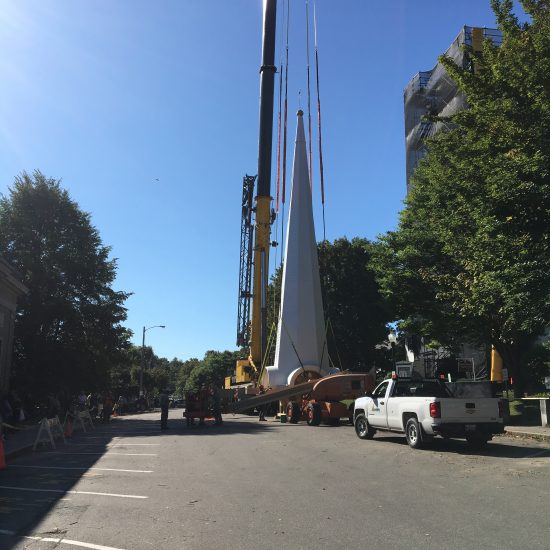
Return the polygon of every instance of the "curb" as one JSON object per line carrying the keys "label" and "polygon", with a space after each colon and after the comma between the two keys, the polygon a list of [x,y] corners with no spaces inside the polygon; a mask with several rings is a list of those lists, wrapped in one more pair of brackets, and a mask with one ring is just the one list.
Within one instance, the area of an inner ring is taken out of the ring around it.
{"label": "curb", "polygon": [[526,432],[513,430],[509,430],[505,429],[504,435],[521,439],[530,439],[547,442],[550,442],[550,434],[545,434],[534,432]]}
{"label": "curb", "polygon": [[32,451],[33,444],[31,444],[26,446],[15,449],[8,452],[5,452],[5,456],[6,460],[9,458],[13,458],[30,451],[31,453]]}

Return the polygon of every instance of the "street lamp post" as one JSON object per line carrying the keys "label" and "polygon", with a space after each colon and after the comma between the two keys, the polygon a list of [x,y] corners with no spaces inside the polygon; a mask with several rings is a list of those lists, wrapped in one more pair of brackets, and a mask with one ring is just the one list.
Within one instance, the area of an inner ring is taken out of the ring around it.
{"label": "street lamp post", "polygon": [[147,327],[143,326],[142,338],[141,357],[140,379],[139,382],[139,396],[142,397],[143,395],[143,376],[145,357],[144,358],[145,340],[145,333],[149,330],[156,328],[165,328],[165,325],[154,325],[156,326]]}
{"label": "street lamp post", "polygon": [[395,351],[395,347],[397,343],[397,339],[396,335],[392,330],[388,335],[388,340],[391,348],[392,354],[392,366],[394,371],[396,370]]}

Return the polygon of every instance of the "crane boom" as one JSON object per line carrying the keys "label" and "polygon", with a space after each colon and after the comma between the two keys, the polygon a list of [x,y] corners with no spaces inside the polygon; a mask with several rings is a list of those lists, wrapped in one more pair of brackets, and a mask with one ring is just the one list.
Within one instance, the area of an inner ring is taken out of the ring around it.
{"label": "crane boom", "polygon": [[271,209],[271,172],[274,96],[274,85],[276,69],[275,62],[276,16],[276,0],[264,0],[262,63],[260,70],[260,105],[259,140],[255,230],[251,338],[250,358],[253,364],[258,369],[261,365],[267,342],[267,294],[270,238],[270,227],[272,222]]}
{"label": "crane boom", "polygon": [[[276,14],[277,0],[263,0],[263,11],[262,61],[260,71],[259,139],[258,144],[258,172],[256,184],[257,193],[254,200],[254,206],[250,208],[250,199],[254,183],[254,177],[246,176],[243,182],[243,208],[241,230],[241,255],[239,281],[239,299],[237,344],[243,346],[248,344],[250,348],[249,358],[237,361],[235,378],[227,377],[225,387],[250,381],[252,372],[260,372],[267,344],[267,298],[271,225],[274,219],[271,206],[271,173],[273,134],[274,88],[275,76]],[[251,225],[250,213],[254,211],[254,226]],[[252,292],[250,292],[250,276],[252,280]],[[250,311],[252,320],[249,325]],[[249,271],[252,266],[252,277]],[[251,299],[252,307],[248,306]]]}

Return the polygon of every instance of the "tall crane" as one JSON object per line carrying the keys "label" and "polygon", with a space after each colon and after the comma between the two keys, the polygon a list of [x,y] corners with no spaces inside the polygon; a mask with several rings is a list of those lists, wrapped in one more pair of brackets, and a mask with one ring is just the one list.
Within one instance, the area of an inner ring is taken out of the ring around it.
{"label": "tall crane", "polygon": [[[263,11],[262,63],[260,69],[260,107],[258,161],[258,176],[246,176],[243,180],[238,313],[237,345],[249,348],[249,358],[237,361],[235,377],[227,377],[225,387],[251,382],[261,370],[267,345],[267,297],[271,225],[275,216],[271,206],[271,179],[274,85],[276,69],[275,63],[276,17],[277,0],[263,0]],[[256,187],[256,195],[254,198],[254,187]]]}

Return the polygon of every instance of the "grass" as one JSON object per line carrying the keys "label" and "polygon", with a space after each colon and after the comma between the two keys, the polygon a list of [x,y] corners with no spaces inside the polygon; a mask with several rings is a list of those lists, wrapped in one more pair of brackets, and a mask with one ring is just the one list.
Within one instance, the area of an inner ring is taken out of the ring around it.
{"label": "grass", "polygon": [[541,418],[539,405],[539,401],[531,401],[513,400],[509,400],[509,416],[505,423],[509,425],[523,425],[536,426],[541,424]]}

